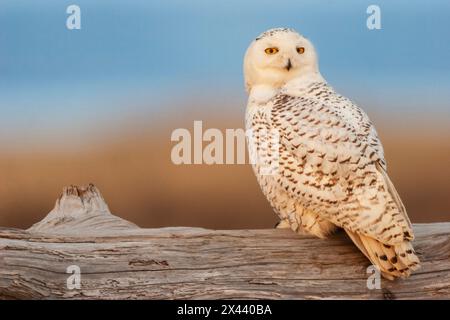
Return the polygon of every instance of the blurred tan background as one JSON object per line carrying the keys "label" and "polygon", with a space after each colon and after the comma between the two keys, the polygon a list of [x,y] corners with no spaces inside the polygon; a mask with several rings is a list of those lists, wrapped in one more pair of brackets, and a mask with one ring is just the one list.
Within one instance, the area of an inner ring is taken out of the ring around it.
{"label": "blurred tan background", "polygon": [[[99,187],[112,212],[143,227],[184,226],[195,226],[218,229],[239,228],[272,228],[276,222],[276,217],[258,186],[250,165],[174,165],[170,158],[171,149],[176,143],[170,141],[171,131],[177,128],[188,128],[192,133],[193,121],[203,119],[203,130],[210,128],[242,128],[244,112],[245,99],[228,106],[220,106],[221,110],[235,109],[238,103],[242,104],[241,114],[213,116],[208,112],[208,108],[199,108],[197,103],[180,106],[177,118],[170,113],[157,115],[143,114],[138,117],[118,121],[113,127],[102,132],[81,133],[86,144],[81,146],[71,144],[70,138],[59,145],[29,145],[26,149],[0,154],[0,226],[26,228],[43,218],[52,208],[64,185],[94,183]],[[388,162],[388,170],[405,204],[413,222],[450,221],[450,144],[450,132],[446,124],[446,119],[404,117],[385,117],[375,114],[370,114],[383,141]],[[144,125],[148,118],[153,125]]]}

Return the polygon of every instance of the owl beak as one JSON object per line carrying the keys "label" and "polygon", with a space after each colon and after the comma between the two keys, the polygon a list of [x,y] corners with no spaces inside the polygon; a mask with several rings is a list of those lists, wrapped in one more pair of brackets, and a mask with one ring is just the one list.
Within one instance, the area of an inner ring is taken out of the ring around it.
{"label": "owl beak", "polygon": [[291,67],[292,69],[292,64],[290,59],[288,59],[287,65],[285,67],[287,71],[290,71]]}

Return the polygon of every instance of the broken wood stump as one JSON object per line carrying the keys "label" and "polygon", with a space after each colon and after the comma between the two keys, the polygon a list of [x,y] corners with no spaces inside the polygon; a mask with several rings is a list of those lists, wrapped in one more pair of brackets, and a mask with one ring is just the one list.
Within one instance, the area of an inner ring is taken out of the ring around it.
{"label": "broken wood stump", "polygon": [[87,187],[72,186],[65,188],[54,209],[42,220],[27,230],[0,228],[0,299],[430,299],[450,299],[450,223],[414,224],[416,238],[414,245],[422,263],[422,268],[407,279],[392,281],[382,279],[380,288],[369,289],[368,282],[374,275],[367,271],[370,263],[342,232],[326,240],[296,234],[289,230],[274,229],[262,230],[214,230],[180,227],[175,228],[143,229],[112,214],[96,187],[91,185]]}

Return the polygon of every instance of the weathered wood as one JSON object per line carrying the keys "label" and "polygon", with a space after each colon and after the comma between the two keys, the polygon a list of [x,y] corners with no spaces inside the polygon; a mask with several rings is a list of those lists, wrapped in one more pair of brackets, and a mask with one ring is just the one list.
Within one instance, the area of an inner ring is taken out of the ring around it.
{"label": "weathered wood", "polygon": [[[131,223],[112,215],[95,186],[86,188],[70,187],[65,189],[52,212],[43,220],[27,230],[0,228],[0,299],[28,298],[33,299],[189,299],[247,298],[254,299],[329,299],[342,298],[359,299],[450,298],[450,223],[414,225],[416,239],[414,244],[422,262],[422,268],[407,279],[394,281],[382,280],[380,289],[368,290],[367,285],[369,262],[342,232],[327,240],[322,240],[307,236],[300,236],[288,230],[240,230],[216,231],[197,228],[178,228],[142,229]],[[77,265],[81,270],[81,289],[67,289],[67,267]]]}

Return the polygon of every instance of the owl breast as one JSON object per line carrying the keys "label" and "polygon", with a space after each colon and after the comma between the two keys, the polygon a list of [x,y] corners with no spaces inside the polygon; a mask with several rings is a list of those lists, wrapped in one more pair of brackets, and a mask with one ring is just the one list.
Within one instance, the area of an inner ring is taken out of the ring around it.
{"label": "owl breast", "polygon": [[[278,137],[273,136],[273,128],[271,124],[271,119],[272,103],[264,106],[250,106],[247,108],[246,119],[247,142],[250,161],[260,187],[270,204],[281,220],[287,219],[291,221],[291,225],[301,225],[297,212],[300,208],[294,199],[288,195],[286,191],[281,187],[278,166],[279,162],[277,158],[279,152]],[[274,153],[267,152],[269,149]]]}

